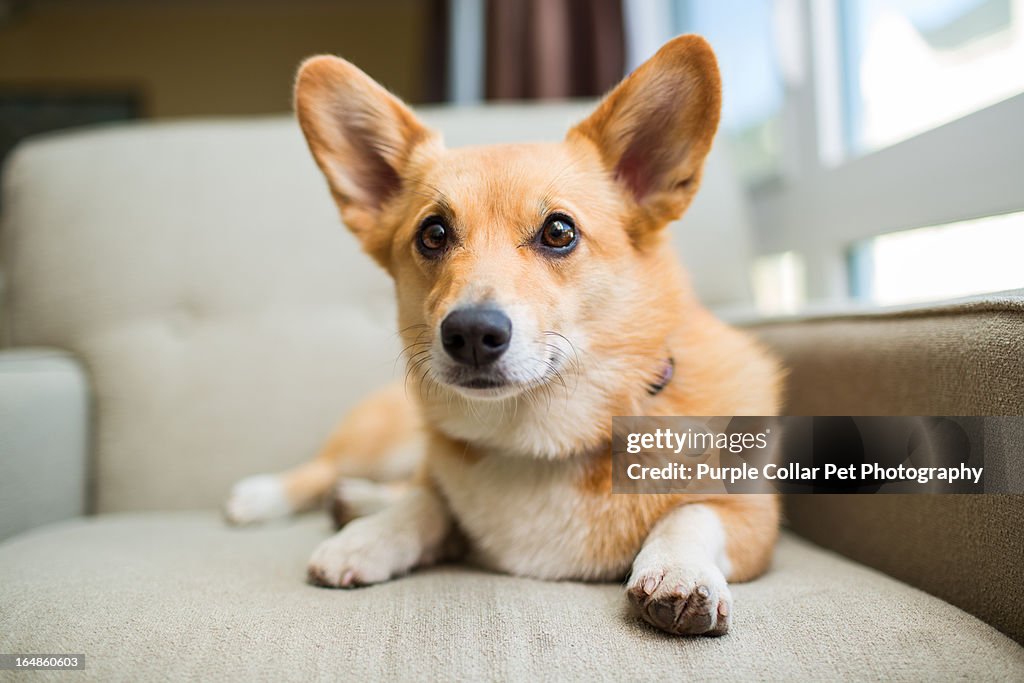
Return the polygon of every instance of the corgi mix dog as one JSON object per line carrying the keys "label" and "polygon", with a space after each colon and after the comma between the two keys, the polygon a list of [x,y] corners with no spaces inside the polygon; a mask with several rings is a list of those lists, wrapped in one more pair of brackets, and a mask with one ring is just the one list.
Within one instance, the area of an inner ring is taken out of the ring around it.
{"label": "corgi mix dog", "polygon": [[626,597],[643,620],[672,634],[724,635],[733,616],[729,581],[747,581],[766,571],[777,535],[779,508],[772,495],[612,495],[610,446],[612,415],[774,415],[779,410],[781,369],[755,341],[720,322],[698,304],[663,229],[683,213],[696,193],[720,116],[721,84],[715,57],[705,39],[691,35],[674,39],[621,83],[561,143],[487,146],[449,150],[406,106],[353,65],[333,56],[306,60],[298,74],[295,99],[299,123],[344,219],[366,250],[394,279],[408,379],[367,399],[343,422],[315,460],[286,473],[247,478],[234,487],[225,512],[234,523],[252,522],[309,508],[334,486],[342,529],[315,549],[307,569],[311,583],[347,588],[379,583],[455,555],[496,571],[547,580],[624,581]]}

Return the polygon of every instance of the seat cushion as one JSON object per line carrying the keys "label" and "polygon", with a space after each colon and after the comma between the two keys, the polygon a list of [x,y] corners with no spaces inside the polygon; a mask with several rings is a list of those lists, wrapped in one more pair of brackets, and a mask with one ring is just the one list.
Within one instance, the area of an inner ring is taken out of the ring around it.
{"label": "seat cushion", "polygon": [[735,586],[736,616],[732,633],[720,639],[681,639],[660,634],[627,613],[620,586],[534,581],[450,566],[425,570],[387,584],[349,591],[319,589],[303,583],[305,562],[315,544],[330,532],[321,516],[255,529],[229,529],[212,513],[136,513],[77,520],[45,527],[0,544],[0,652],[84,653],[88,677],[95,680],[146,680],[160,673],[172,679],[231,680],[398,679],[609,680],[699,677],[703,679],[991,679],[1024,678],[1024,649],[983,622],[927,594],[791,536],[782,537],[773,571],[755,582]]}

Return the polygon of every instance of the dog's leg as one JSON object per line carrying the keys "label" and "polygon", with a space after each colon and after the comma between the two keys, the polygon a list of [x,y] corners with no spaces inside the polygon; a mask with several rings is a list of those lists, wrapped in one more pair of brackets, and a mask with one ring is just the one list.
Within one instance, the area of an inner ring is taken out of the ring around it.
{"label": "dog's leg", "polygon": [[341,476],[381,480],[391,480],[411,477],[422,457],[421,429],[418,415],[407,399],[402,385],[397,383],[369,396],[346,416],[313,460],[283,473],[257,475],[245,478],[234,485],[224,507],[225,518],[233,524],[244,524],[264,521],[293,514],[316,506]]}
{"label": "dog's leg", "polygon": [[418,566],[434,563],[443,556],[452,529],[451,516],[442,499],[429,486],[415,485],[394,503],[371,515],[354,520],[333,536],[320,544],[313,553],[308,568],[308,576],[311,583],[327,587],[352,587],[382,582],[405,573]]}
{"label": "dog's leg", "polygon": [[647,621],[658,628],[677,635],[723,635],[729,630],[732,616],[732,597],[727,580],[742,581],[755,577],[767,568],[777,533],[777,503],[772,496],[738,495],[729,500],[683,505],[669,513],[655,525],[636,558],[626,587],[628,598],[634,609]]}
{"label": "dog's leg", "polygon": [[282,473],[249,476],[237,482],[232,488],[223,509],[224,515],[228,522],[238,525],[256,523],[287,516],[305,509],[315,502],[320,491],[326,491],[337,477],[335,464],[319,458]]}
{"label": "dog's leg", "polygon": [[338,480],[333,489],[332,498],[329,505],[329,510],[338,529],[355,519],[373,514],[398,501],[410,489],[410,481],[392,482],[377,482],[362,478],[345,477]]}

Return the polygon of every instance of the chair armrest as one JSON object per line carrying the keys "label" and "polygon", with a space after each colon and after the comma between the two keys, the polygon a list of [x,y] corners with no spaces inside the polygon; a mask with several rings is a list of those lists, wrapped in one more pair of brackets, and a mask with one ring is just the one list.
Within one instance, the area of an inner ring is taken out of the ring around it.
{"label": "chair armrest", "polygon": [[[757,323],[747,326],[782,358],[789,371],[785,413],[801,415],[1024,415],[1024,289],[933,306],[846,314],[832,314]],[[786,516],[792,529],[813,541],[938,596],[983,619],[1019,641],[1024,643],[1024,535],[1019,531],[1024,520],[1024,495],[802,495],[786,496]],[[1001,492],[1024,489],[1024,435],[1018,427],[996,424],[986,432],[986,474]]]}
{"label": "chair armrest", "polygon": [[0,540],[39,525],[84,514],[86,508],[89,398],[87,377],[79,364],[69,353],[45,347],[0,350]]}

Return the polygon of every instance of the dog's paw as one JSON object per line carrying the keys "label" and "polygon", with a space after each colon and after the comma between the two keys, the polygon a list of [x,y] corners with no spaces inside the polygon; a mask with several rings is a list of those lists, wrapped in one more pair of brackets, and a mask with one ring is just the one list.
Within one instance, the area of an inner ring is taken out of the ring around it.
{"label": "dog's paw", "polygon": [[224,515],[228,522],[238,525],[260,522],[287,516],[292,513],[293,509],[287,498],[283,485],[278,477],[271,475],[256,475],[241,480],[234,485],[224,506]]}
{"label": "dog's paw", "polygon": [[631,605],[643,619],[657,628],[676,635],[698,635],[717,636],[724,635],[729,629],[732,610],[732,598],[727,582],[719,569],[712,564],[704,565],[695,564],[649,568],[639,572],[635,571],[627,583],[627,595]]}
{"label": "dog's paw", "polygon": [[401,543],[382,532],[370,517],[354,520],[333,536],[320,544],[313,553],[308,565],[308,579],[311,584],[326,587],[349,588],[383,582],[407,569],[408,564],[401,561]]}

